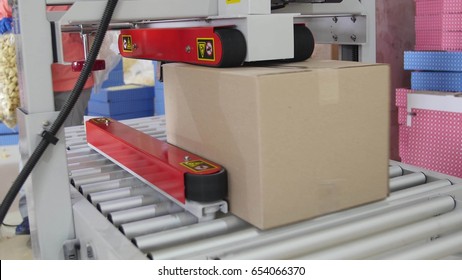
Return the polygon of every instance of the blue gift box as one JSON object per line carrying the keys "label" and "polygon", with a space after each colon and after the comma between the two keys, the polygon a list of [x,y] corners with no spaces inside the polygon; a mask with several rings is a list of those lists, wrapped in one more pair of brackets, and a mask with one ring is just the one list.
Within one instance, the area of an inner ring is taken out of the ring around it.
{"label": "blue gift box", "polygon": [[0,135],[5,134],[13,134],[18,133],[18,128],[17,126],[13,128],[11,128],[7,127],[4,123],[0,122]]}
{"label": "blue gift box", "polygon": [[88,104],[88,115],[95,115],[111,117],[117,119],[122,119],[146,116],[152,116],[154,112],[154,87],[141,85],[125,85],[121,86],[113,87],[103,89],[98,93],[93,93]]}
{"label": "blue gift box", "polygon": [[158,64],[160,63],[156,61],[153,61],[154,72],[155,86],[154,108],[154,111],[156,116],[165,114],[164,95],[164,83],[159,81]]}
{"label": "blue gift box", "polygon": [[109,72],[108,77],[102,84],[101,87],[104,88],[122,85],[124,84],[124,79],[123,64],[122,60]]}
{"label": "blue gift box", "polygon": [[429,52],[421,51],[406,51],[404,54],[404,69],[407,70],[434,71],[462,71],[462,52],[447,52],[427,51]]}
{"label": "blue gift box", "polygon": [[411,75],[411,87],[413,90],[426,91],[436,91],[457,92],[462,91],[462,72],[413,72]]}
{"label": "blue gift box", "polygon": [[105,102],[93,100],[90,100],[88,104],[88,112],[97,112],[101,114],[109,115],[109,116],[140,111],[153,111],[154,107],[153,104],[152,99],[141,99],[139,100],[131,100],[124,102]]}
{"label": "blue gift box", "polygon": [[13,145],[17,145],[19,141],[19,135],[17,134],[2,134],[4,135],[0,135],[0,146]]}
{"label": "blue gift box", "polygon": [[135,100],[146,99],[154,99],[154,86],[149,86],[130,84],[126,85],[104,88],[97,92],[93,92],[91,96],[90,101],[97,101],[113,103],[116,102],[123,102]]}
{"label": "blue gift box", "polygon": [[164,96],[164,92],[163,87],[162,87],[159,85],[157,85],[161,83],[158,82],[155,87],[155,93],[154,104],[155,110],[154,108],[155,114],[156,115],[164,115],[165,113]]}

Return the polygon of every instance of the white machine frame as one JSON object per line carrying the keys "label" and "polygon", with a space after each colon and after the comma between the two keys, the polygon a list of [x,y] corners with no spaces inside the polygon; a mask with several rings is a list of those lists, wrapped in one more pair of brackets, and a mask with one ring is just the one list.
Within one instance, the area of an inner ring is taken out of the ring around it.
{"label": "white machine frame", "polygon": [[[269,10],[270,0],[252,0],[252,5],[247,0],[242,0],[238,10],[222,10],[226,0],[169,0],[167,5],[162,0],[120,0],[113,17],[113,24],[129,23],[132,27],[142,23],[157,24],[165,24],[164,20],[181,19],[191,19],[188,24],[206,23],[213,24],[234,23],[245,35],[249,45],[248,61],[287,58],[293,55],[293,41],[292,26],[294,21],[303,21],[312,26],[315,37],[319,42],[359,46],[360,52],[359,61],[375,62],[375,1],[346,0],[338,4],[292,4],[277,12],[281,14],[254,15]],[[18,111],[21,158],[26,160],[40,140],[40,135],[57,117],[54,107],[51,68],[53,60],[53,47],[50,21],[56,21],[55,27],[59,34],[61,29],[70,26],[94,25],[100,19],[107,0],[21,0],[16,3],[15,8],[16,24],[20,34],[17,36],[22,107]],[[34,257],[38,259],[64,259],[63,245],[67,240],[75,239],[74,221],[66,162],[64,135],[62,131],[56,136],[61,139],[56,146],[48,148],[30,176],[30,182],[26,187]],[[71,9],[64,13],[51,13],[46,11],[46,6],[59,4],[73,4]],[[57,60],[64,63],[58,34],[57,47]],[[263,33],[261,28],[264,24],[267,28]],[[323,40],[323,32],[329,35]],[[170,23],[174,25],[181,21],[175,21]]]}

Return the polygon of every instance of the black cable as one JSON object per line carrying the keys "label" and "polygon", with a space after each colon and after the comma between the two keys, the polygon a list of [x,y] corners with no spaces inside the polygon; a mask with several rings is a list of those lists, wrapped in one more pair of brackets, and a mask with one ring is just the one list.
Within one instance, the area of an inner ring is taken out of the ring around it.
{"label": "black cable", "polygon": [[42,134],[43,138],[38,145],[11,186],[0,207],[0,222],[3,224],[4,219],[8,211],[16,197],[19,191],[50,143],[51,138],[55,137],[64,122],[77,101],[82,90],[92,70],[95,61],[99,52],[118,0],[108,0],[107,4],[90,51],[87,59],[77,81],[69,97],[65,103],[57,118],[51,126],[49,131],[45,131]]}
{"label": "black cable", "polygon": [[19,226],[19,224],[15,225],[8,224],[4,223],[2,223],[3,226],[10,227],[15,227]]}

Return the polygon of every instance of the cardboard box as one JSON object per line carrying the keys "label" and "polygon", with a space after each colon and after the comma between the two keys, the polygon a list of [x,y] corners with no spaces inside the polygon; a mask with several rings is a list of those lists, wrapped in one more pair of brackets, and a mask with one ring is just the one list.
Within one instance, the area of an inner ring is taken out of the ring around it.
{"label": "cardboard box", "polygon": [[265,229],[299,221],[382,199],[388,195],[389,83],[389,66],[380,64],[365,64],[350,62],[310,60],[306,62],[259,67],[244,67],[228,69],[209,68],[183,64],[169,64],[164,66],[167,141],[223,165],[229,171],[229,203],[231,212],[261,229]]}

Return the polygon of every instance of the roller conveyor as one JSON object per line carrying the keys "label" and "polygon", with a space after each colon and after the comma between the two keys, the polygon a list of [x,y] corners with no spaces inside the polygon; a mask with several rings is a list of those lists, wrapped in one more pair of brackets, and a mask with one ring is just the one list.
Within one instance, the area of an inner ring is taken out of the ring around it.
{"label": "roller conveyor", "polygon": [[[79,258],[120,259],[323,259],[399,259],[462,258],[461,236],[462,226],[460,203],[462,195],[462,179],[456,178],[390,161],[390,197],[385,200],[286,226],[263,231],[252,226],[231,214],[220,214],[215,220],[198,222],[197,218],[167,199],[143,182],[133,177],[98,179],[86,181],[73,189],[74,215],[77,237],[82,248],[91,247],[94,254],[89,256],[82,250]],[[73,127],[70,133],[66,128],[66,140],[78,145],[68,145],[69,168],[73,181],[91,178],[102,178],[112,172],[124,170],[112,164],[77,141],[71,141],[73,137],[81,138],[82,128]],[[164,139],[165,120],[162,116],[124,121],[124,123],[141,131],[146,131],[155,138]]]}

